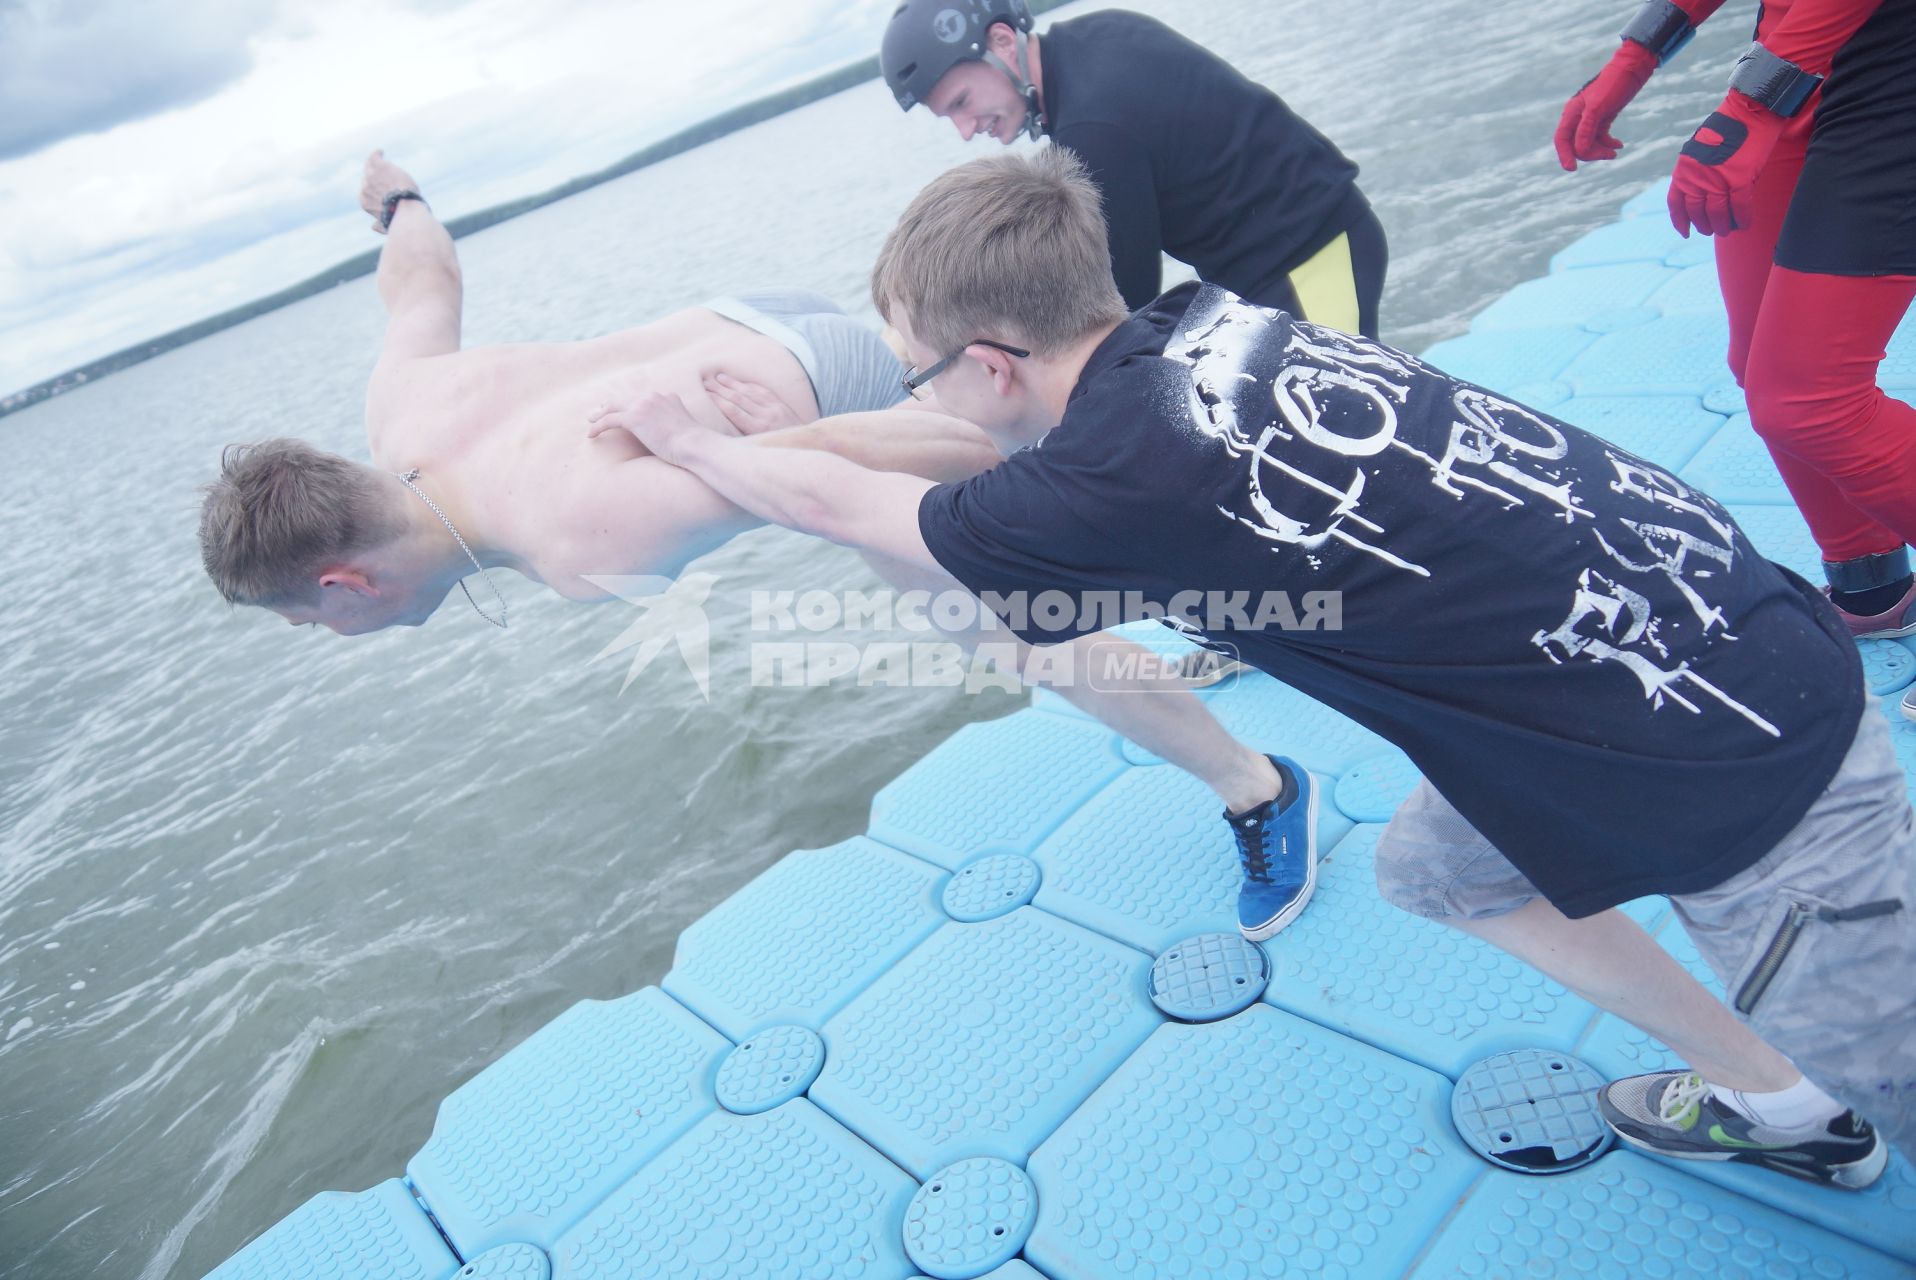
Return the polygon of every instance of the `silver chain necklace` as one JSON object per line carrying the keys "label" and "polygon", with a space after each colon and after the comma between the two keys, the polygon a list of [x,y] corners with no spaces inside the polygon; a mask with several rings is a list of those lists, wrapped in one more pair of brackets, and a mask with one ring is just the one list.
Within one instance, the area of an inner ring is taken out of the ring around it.
{"label": "silver chain necklace", "polygon": [[478,605],[462,577],[459,583],[469,602],[478,614],[487,621],[502,629],[507,627],[507,607],[503,597],[489,575],[489,571],[479,562],[453,524],[436,503],[413,483],[421,471],[415,468],[397,476],[399,480],[422,500],[442,522],[485,580],[498,602],[499,616],[495,619]]}

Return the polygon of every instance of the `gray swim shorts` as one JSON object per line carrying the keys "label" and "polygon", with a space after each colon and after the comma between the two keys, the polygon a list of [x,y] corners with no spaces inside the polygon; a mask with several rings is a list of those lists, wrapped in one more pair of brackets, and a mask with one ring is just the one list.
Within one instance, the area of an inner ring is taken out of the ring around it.
{"label": "gray swim shorts", "polygon": [[[1797,826],[1757,863],[1706,891],[1670,897],[1674,911],[1741,1017],[1818,1085],[1869,1119],[1903,1155],[1916,1160],[1916,822],[1883,714],[1866,706],[1854,743],[1828,787]],[[1431,919],[1483,919],[1512,911],[1539,895],[1534,886],[1426,782],[1399,808],[1377,843],[1375,865],[1380,892],[1395,905]]]}
{"label": "gray swim shorts", "polygon": [[905,369],[879,336],[822,295],[806,290],[779,287],[713,299],[703,305],[710,310],[778,341],[800,362],[812,385],[821,416],[891,408],[907,397],[900,382]]}

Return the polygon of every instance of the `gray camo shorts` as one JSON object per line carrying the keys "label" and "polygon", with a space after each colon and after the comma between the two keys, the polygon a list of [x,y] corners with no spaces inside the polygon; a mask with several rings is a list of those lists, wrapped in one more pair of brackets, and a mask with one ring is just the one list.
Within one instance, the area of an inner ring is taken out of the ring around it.
{"label": "gray camo shorts", "polygon": [[716,298],[704,304],[705,308],[776,340],[795,356],[812,384],[821,417],[893,407],[908,397],[901,382],[905,369],[881,337],[821,294],[796,288],[774,288]]}
{"label": "gray camo shorts", "polygon": [[[1870,1120],[1901,1153],[1916,1161],[1916,817],[1881,713],[1866,707],[1855,740],[1831,783],[1797,826],[1757,863],[1706,891],[1670,897],[1671,906],[1741,1017],[1819,1086]],[[1388,902],[1435,920],[1488,918],[1514,910],[1540,895],[1533,885],[1426,782],[1401,805],[1377,843],[1375,866],[1379,889]]]}

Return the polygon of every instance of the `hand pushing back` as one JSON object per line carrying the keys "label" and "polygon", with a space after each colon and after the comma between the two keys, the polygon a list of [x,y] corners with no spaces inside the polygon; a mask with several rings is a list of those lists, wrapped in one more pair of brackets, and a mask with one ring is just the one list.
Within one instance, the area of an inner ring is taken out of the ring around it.
{"label": "hand pushing back", "polygon": [[722,372],[713,372],[702,377],[702,386],[728,422],[743,436],[800,425],[800,418],[782,399],[762,385],[742,380]]}
{"label": "hand pushing back", "polygon": [[703,430],[690,415],[678,396],[648,391],[619,406],[602,405],[588,415],[587,437],[594,440],[608,431],[624,431],[657,456],[670,460],[672,445],[687,432],[697,433]]}

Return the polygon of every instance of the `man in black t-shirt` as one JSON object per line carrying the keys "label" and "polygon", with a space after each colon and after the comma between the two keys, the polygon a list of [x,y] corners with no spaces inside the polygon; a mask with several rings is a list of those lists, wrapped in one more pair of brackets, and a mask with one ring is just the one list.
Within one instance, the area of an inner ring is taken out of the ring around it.
{"label": "man in black t-shirt", "polygon": [[883,39],[880,69],[903,109],[922,102],[968,139],[983,133],[1007,144],[1021,134],[1047,137],[1077,154],[1101,189],[1113,274],[1128,307],[1139,308],[1160,293],[1162,252],[1194,267],[1201,278],[1249,299],[1343,331],[1374,336],[1387,259],[1386,236],[1356,184],[1357,166],[1272,92],[1160,22],[1134,12],[1102,11],[1054,24],[1040,38],[1024,0],[907,0],[894,12]]}
{"label": "man in black t-shirt", "polygon": [[[1214,286],[1185,285],[1128,317],[1105,272],[1095,191],[1069,154],[1050,150],[962,165],[926,187],[893,230],[874,270],[874,297],[918,364],[906,380],[988,432],[1007,461],[957,485],[872,473],[827,456],[769,460],[699,427],[671,400],[652,396],[610,416],[654,451],[763,518],[952,574],[1034,644],[1068,640],[1101,616],[1091,598],[1132,593],[1402,747],[1427,779],[1377,841],[1379,887],[1393,903],[1491,941],[1666,1043],[1691,1067],[1615,1081],[1602,1095],[1605,1117],[1630,1143],[1676,1157],[1747,1161],[1842,1187],[1867,1186],[1885,1167],[1889,1143],[1916,1156],[1916,827],[1883,717],[1865,708],[1861,664],[1841,620],[1809,585],[1761,557],[1722,507],[1661,468],[1402,353],[1254,306]],[[1749,1023],[1745,1026],[1615,906],[1641,894],[1664,894]],[[1286,607],[1331,592],[1342,609]]]}

